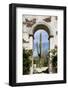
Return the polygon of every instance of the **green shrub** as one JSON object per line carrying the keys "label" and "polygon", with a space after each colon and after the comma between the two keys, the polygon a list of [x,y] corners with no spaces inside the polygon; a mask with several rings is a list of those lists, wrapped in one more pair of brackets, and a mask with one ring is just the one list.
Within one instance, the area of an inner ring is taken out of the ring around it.
{"label": "green shrub", "polygon": [[29,59],[30,53],[31,55],[30,51],[28,51],[24,49],[23,50],[23,74],[26,75],[30,73],[31,60]]}

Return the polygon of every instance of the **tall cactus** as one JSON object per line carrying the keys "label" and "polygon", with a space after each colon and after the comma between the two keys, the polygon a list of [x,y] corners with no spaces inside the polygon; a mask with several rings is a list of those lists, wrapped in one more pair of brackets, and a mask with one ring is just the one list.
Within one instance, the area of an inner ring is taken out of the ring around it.
{"label": "tall cactus", "polygon": [[39,45],[40,53],[40,57],[41,59],[42,47],[42,33],[40,33],[40,38],[39,42],[40,40]]}
{"label": "tall cactus", "polygon": [[38,46],[38,42],[36,43],[37,47],[37,53],[39,57],[39,67],[41,67],[40,64],[41,57],[42,49],[42,33],[40,33],[39,45],[39,49]]}

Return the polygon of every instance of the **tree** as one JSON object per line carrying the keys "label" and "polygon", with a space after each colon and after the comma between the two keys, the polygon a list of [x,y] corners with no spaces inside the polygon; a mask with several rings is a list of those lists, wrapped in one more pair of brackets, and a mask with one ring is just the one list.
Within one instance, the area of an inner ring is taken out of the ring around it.
{"label": "tree", "polygon": [[[50,59],[50,57],[52,61],[48,64],[52,63],[52,72],[57,72],[57,46],[55,46],[55,48],[50,50],[48,54],[49,54],[48,58]],[[49,66],[49,68],[50,68],[50,67]]]}
{"label": "tree", "polygon": [[31,60],[29,58],[31,54],[31,51],[28,50],[28,51],[24,49],[23,50],[23,74],[26,75],[30,73]]}

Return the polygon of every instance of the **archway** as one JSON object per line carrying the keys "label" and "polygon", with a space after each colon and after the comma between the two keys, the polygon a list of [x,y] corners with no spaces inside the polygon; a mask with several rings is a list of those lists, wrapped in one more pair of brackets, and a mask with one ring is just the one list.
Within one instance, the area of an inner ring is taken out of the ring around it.
{"label": "archway", "polygon": [[44,24],[39,24],[33,27],[33,36],[34,34],[37,30],[42,29],[47,32],[50,37],[50,35],[51,33],[48,27]]}
{"label": "archway", "polygon": [[[50,51],[52,48],[53,50],[53,36],[54,38],[52,31],[51,31],[49,27],[48,29],[48,26],[44,24],[36,24],[36,25],[32,27],[32,35],[30,35],[30,45],[32,46],[33,45],[33,41],[35,32],[39,30],[40,29],[42,29],[48,33],[49,46]],[[50,56],[49,55],[48,68],[48,72],[51,73],[52,73],[53,69],[52,71],[52,62],[51,53],[49,54]],[[34,66],[33,62],[34,63],[32,58],[32,65],[33,70],[31,71],[33,74],[34,67],[37,67],[35,66]]]}
{"label": "archway", "polygon": [[[49,46],[49,42],[48,38],[49,36],[47,32],[48,31],[46,31],[43,29],[39,29],[35,31],[34,34],[33,47],[33,62],[34,68],[32,69],[34,69],[33,73],[43,73],[44,72],[45,73],[48,68],[48,56],[47,58],[48,54]],[[47,72],[48,74],[48,71]]]}

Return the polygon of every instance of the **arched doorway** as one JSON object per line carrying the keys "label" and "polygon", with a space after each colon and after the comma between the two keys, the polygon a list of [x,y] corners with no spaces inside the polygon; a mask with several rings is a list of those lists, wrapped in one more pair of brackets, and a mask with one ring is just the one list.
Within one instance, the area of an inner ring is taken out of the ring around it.
{"label": "arched doorway", "polygon": [[[52,31],[51,31],[49,27],[48,29],[48,26],[44,24],[37,24],[33,26],[32,29],[32,35],[30,35],[30,43],[31,47],[33,44],[34,35],[39,29],[43,29],[46,33],[47,31],[49,43],[49,50],[53,49],[53,36],[54,38]],[[52,61],[51,54],[49,54],[48,67],[48,73],[52,73],[53,69],[52,71]],[[31,69],[31,73],[33,73],[35,71],[34,67],[35,69],[36,65],[34,65],[34,62],[32,58],[32,68],[34,69]],[[32,49],[33,49],[34,48],[32,48]]]}
{"label": "arched doorway", "polygon": [[[50,31],[48,27],[46,25],[42,24],[40,24],[36,25],[33,29],[33,73],[37,73],[41,72],[39,73],[44,72],[49,72],[45,70],[48,69],[48,63],[49,63],[47,59],[45,61],[45,58],[47,58],[47,55],[44,54],[48,54],[48,50],[50,46],[50,40],[49,39],[50,35]],[[45,45],[46,43],[47,41],[47,45]],[[36,59],[38,60],[35,60]]]}
{"label": "arched doorway", "polygon": [[[49,46],[49,42],[48,38],[49,36],[47,32],[48,31],[46,31],[43,29],[40,29],[36,30],[34,34],[33,47],[33,62],[34,68],[32,69],[34,69],[33,73],[45,73],[48,68],[48,56],[47,58],[48,54]],[[47,71],[47,73],[48,73],[48,72]]]}

